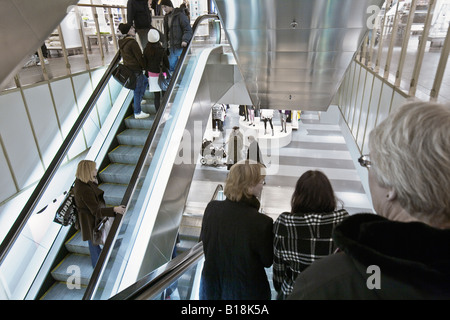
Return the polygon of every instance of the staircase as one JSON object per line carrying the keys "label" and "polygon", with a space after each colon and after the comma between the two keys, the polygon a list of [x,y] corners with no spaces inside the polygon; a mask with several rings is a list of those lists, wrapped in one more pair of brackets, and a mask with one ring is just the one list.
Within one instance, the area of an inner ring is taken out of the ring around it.
{"label": "staircase", "polygon": [[[105,201],[107,206],[115,206],[120,205],[132,175],[141,153],[146,140],[154,121],[155,113],[153,98],[153,94],[146,92],[144,98],[146,101],[142,106],[143,111],[151,114],[149,118],[143,119],[135,119],[133,114],[127,117],[124,121],[126,129],[116,136],[119,145],[113,150],[108,153],[110,164],[99,173],[99,180],[103,182],[99,186],[104,192]],[[88,242],[81,239],[81,234],[78,230],[65,244],[65,248],[68,254],[54,268],[50,273],[55,282],[40,299],[43,300],[81,300],[88,284],[93,270],[89,253]],[[75,273],[72,266],[79,267],[81,277],[80,281],[81,289],[69,289],[68,284],[74,283],[73,277]]]}

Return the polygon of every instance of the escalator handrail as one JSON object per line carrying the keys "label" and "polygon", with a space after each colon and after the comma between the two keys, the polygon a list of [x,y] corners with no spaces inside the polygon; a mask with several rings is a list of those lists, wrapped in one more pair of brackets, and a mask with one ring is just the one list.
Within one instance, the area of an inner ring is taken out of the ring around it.
{"label": "escalator handrail", "polygon": [[[163,289],[175,281],[187,270],[204,256],[203,249],[203,244],[200,240],[196,245],[189,250],[176,257],[161,267],[145,276],[121,292],[110,298],[110,300],[142,300],[149,299],[159,293]],[[218,184],[212,197],[211,196],[211,201],[216,199],[219,192],[224,190],[222,184]]]}
{"label": "escalator handrail", "polygon": [[121,59],[120,52],[117,52],[89,99],[86,103],[83,109],[55,155],[52,161],[44,173],[36,187],[12,226],[0,245],[0,265],[2,264],[12,246],[31,216],[43,194],[54,176],[61,163],[67,154],[74,140],[88,118],[92,110],[111,76],[112,71]]}
{"label": "escalator handrail", "polygon": [[[177,82],[179,74],[187,54],[193,41],[191,40],[186,48],[184,48],[178,60],[177,65],[173,73],[171,81],[165,95],[162,100],[161,105],[157,112],[152,126],[148,135],[142,151],[132,175],[128,186],[122,199],[121,204],[127,206],[136,187],[139,181],[139,178],[146,162],[146,159],[155,136],[158,127],[174,87]],[[101,252],[96,265],[91,275],[90,280],[83,296],[82,300],[91,300],[105,267],[108,260],[123,216],[121,215],[117,215],[113,222],[109,233],[106,239],[105,244]],[[219,19],[218,15],[211,14],[208,14],[198,17],[194,23],[192,28],[194,37],[198,25],[204,20],[213,18]]]}

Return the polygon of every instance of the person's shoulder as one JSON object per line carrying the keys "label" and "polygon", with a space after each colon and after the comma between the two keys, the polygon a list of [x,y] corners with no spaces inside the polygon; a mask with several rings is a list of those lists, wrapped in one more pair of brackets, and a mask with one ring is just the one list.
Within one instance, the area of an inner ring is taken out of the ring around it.
{"label": "person's shoulder", "polygon": [[354,286],[355,281],[359,282],[361,277],[350,257],[343,252],[339,252],[315,261],[299,275],[295,283],[293,291],[288,299],[327,299],[325,298],[336,299],[345,298],[344,296],[340,296],[348,286]]}

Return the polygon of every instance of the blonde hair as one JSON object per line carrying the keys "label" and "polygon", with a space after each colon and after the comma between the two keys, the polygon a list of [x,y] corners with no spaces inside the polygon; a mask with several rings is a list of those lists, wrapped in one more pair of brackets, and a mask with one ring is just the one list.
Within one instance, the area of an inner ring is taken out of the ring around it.
{"label": "blonde hair", "polygon": [[416,101],[405,104],[376,127],[370,134],[369,146],[373,172],[380,185],[393,188],[396,192],[399,203],[410,215],[424,222],[437,226],[450,222],[450,198],[448,194],[450,187],[450,106],[436,103]]}
{"label": "blonde hair", "polygon": [[231,169],[226,180],[224,191],[225,196],[232,201],[240,201],[243,197],[247,198],[251,198],[252,194],[250,193],[250,189],[258,184],[265,176],[265,168],[262,164],[247,160],[241,160],[231,167]]}
{"label": "blonde hair", "polygon": [[76,174],[76,178],[80,180],[85,183],[87,183],[90,181],[94,181],[95,178],[92,173],[96,168],[96,162],[89,160],[83,160],[78,163]]}

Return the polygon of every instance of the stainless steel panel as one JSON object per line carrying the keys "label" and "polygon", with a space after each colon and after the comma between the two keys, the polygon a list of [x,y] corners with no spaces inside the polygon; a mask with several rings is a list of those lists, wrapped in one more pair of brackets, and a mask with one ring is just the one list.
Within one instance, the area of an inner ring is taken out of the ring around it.
{"label": "stainless steel panel", "polygon": [[367,24],[373,22],[374,16],[373,6],[381,7],[383,0],[286,0],[282,1],[268,0],[239,1],[233,0],[216,0],[216,5],[237,62],[254,105],[264,108],[278,108],[280,103],[292,105],[295,109],[300,101],[304,110],[326,110],[333,97],[337,91],[347,69],[367,30]]}

